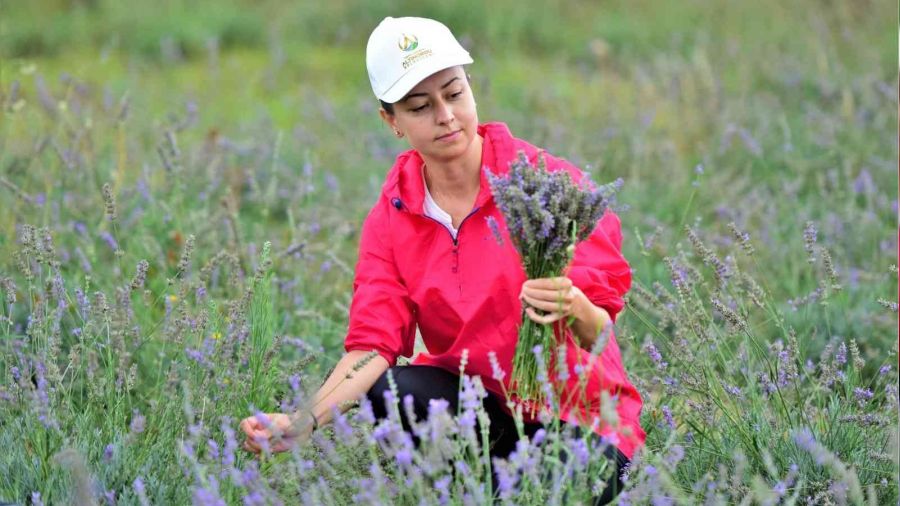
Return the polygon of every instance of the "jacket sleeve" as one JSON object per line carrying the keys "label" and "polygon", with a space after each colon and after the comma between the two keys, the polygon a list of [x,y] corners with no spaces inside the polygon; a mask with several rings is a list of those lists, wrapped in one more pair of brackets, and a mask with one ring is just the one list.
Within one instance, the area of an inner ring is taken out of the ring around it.
{"label": "jacket sleeve", "polygon": [[370,213],[363,224],[353,286],[353,293],[350,310],[348,334],[345,339],[344,347],[347,352],[354,350],[377,351],[393,367],[399,355],[409,357],[413,354],[415,335],[415,322],[412,302],[406,287],[400,278],[388,239],[389,235],[385,202],[379,201]]}
{"label": "jacket sleeve", "polygon": [[620,220],[614,212],[607,210],[589,237],[577,245],[567,276],[594,304],[606,310],[614,322],[617,314],[624,308],[624,296],[631,284],[631,268],[621,253],[622,234]]}

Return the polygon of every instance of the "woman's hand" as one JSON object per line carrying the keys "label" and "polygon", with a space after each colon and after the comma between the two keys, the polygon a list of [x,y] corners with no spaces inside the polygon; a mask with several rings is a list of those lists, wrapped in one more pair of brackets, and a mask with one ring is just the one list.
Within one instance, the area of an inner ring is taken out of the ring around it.
{"label": "woman's hand", "polygon": [[[564,318],[572,318],[571,327],[576,338],[580,345],[587,349],[591,348],[596,340],[598,335],[611,321],[609,313],[604,309],[593,304],[587,296],[566,277],[529,279],[523,283],[520,298],[526,305],[525,310],[527,316],[533,321],[540,324],[549,324]],[[534,309],[539,309],[547,313],[542,315],[537,313]]]}
{"label": "woman's hand", "polygon": [[[553,278],[542,278],[527,280],[522,286],[520,299],[527,304],[525,311],[529,318],[536,323],[547,324],[555,322],[566,317],[573,316],[577,318],[583,308],[585,302],[590,303],[581,291],[566,277],[555,277]],[[534,310],[538,308],[547,314],[541,315]]]}
{"label": "woman's hand", "polygon": [[260,414],[246,418],[240,422],[240,429],[245,433],[246,438],[242,446],[244,450],[258,454],[267,448],[269,452],[276,453],[289,450],[296,444],[307,440],[312,432],[312,422],[310,413],[305,411],[300,413],[296,420],[292,420],[291,416],[281,413]]}

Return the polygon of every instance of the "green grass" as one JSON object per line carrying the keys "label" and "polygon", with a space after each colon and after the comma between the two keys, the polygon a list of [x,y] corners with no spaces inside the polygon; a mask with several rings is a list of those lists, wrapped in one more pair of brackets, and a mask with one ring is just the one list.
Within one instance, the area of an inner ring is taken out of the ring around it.
{"label": "green grass", "polygon": [[[833,420],[860,413],[880,413],[891,406],[883,383],[896,383],[896,315],[878,303],[897,299],[897,221],[897,9],[887,2],[620,2],[493,2],[489,12],[478,2],[435,3],[334,1],[325,3],[242,2],[0,2],[0,256],[0,279],[13,279],[17,302],[11,306],[4,286],[0,339],[0,391],[15,398],[1,403],[0,443],[11,450],[0,462],[0,498],[25,503],[33,490],[48,504],[64,501],[77,489],[77,462],[53,457],[69,446],[84,458],[90,476],[124,503],[140,502],[132,482],[141,476],[153,503],[189,502],[193,486],[216,468],[205,449],[190,463],[178,442],[224,441],[220,417],[242,418],[253,407],[273,409],[292,395],[286,378],[299,373],[306,391],[314,389],[341,355],[361,224],[396,153],[406,148],[380,122],[366,77],[363,52],[367,34],[384,15],[430,15],[447,23],[474,54],[473,83],[481,121],[505,120],[516,135],[574,161],[602,182],[622,177],[624,253],[634,269],[635,286],[674,300],[674,316],[634,292],[617,325],[626,369],[646,400],[642,423],[648,432],[648,458],[671,480],[670,493],[699,500],[690,487],[725,473],[740,477],[727,498],[749,493],[761,503],[760,478],[771,488],[794,461],[803,467],[803,496],[827,492],[834,477],[793,444],[790,430],[809,424],[821,442],[889,498],[879,480],[887,469],[896,491],[896,438],[886,429]],[[786,409],[760,393],[759,372],[769,372],[770,351],[793,328],[799,341],[799,363],[831,364],[819,356],[826,347],[856,339],[864,365],[850,367],[843,388],[824,388],[819,368],[785,396]],[[745,286],[718,294],[710,271],[687,239],[683,227],[689,224],[712,251],[755,279],[767,294],[767,307],[755,307]],[[12,366],[26,370],[16,344],[47,366],[51,413],[61,429],[44,430],[32,380],[13,381]],[[303,486],[322,494],[284,459],[260,467],[285,502],[295,502]],[[347,463],[321,472],[344,499],[352,498],[351,478],[369,471],[352,446],[338,447]],[[668,390],[644,347],[652,339],[672,369],[704,384],[689,391]],[[676,300],[666,257],[704,274],[690,298]],[[710,306],[711,295],[733,299],[753,333],[733,332]],[[829,252],[842,287],[809,304],[789,305],[831,281],[821,251]],[[51,230],[55,252],[21,244],[23,223]],[[744,257],[726,225],[732,221],[749,234],[756,253]],[[150,265],[145,286],[119,297],[143,258]],[[803,233],[807,220],[817,225],[816,262],[808,262]],[[118,220],[105,219],[102,185],[109,182],[117,201]],[[719,383],[727,380],[746,389],[746,403],[731,403]],[[858,407],[851,386],[880,389],[869,407]],[[662,461],[676,444],[685,447],[685,458],[669,470]],[[659,484],[641,473],[631,485],[636,497]],[[57,269],[66,289],[62,314],[51,283]],[[246,490],[223,481],[222,496],[237,503]],[[74,288],[91,297],[92,312],[82,315]],[[695,362],[679,354],[676,337],[688,338]],[[142,434],[128,430],[137,410],[147,421]],[[94,292],[103,292],[112,312],[98,314]],[[695,329],[706,327],[720,347],[711,350]],[[670,408],[678,422],[673,430],[662,421],[661,406]],[[100,233],[111,233],[124,254],[116,256]],[[179,271],[186,240],[193,234],[195,247]],[[235,322],[248,323],[247,341],[238,340]],[[327,451],[318,446],[303,456],[320,462]],[[883,364],[895,364],[888,378],[877,375]],[[743,349],[750,375],[736,365]],[[42,105],[40,81],[51,96]],[[812,424],[796,418],[808,408]],[[203,361],[188,358],[206,349]]]}

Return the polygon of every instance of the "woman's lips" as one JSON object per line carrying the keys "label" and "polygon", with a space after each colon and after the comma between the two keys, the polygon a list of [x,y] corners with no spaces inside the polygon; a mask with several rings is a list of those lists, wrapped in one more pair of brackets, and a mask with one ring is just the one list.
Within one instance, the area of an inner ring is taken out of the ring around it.
{"label": "woman's lips", "polygon": [[461,134],[462,130],[458,130],[458,131],[453,132],[437,138],[436,140],[445,142],[449,142],[455,140]]}

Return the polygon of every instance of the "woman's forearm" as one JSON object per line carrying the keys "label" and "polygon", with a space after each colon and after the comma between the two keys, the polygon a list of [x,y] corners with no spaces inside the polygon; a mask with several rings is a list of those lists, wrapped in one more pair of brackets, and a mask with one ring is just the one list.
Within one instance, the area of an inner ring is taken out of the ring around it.
{"label": "woman's forearm", "polygon": [[601,331],[612,320],[606,310],[593,304],[582,292],[578,291],[574,304],[575,304],[573,315],[575,319],[571,326],[576,340],[583,349],[591,349]]}
{"label": "woman's forearm", "polygon": [[[344,401],[355,401],[363,394],[367,392],[378,379],[389,367],[387,360],[380,355],[376,355],[357,371],[352,370],[355,365],[372,352],[359,350],[352,350],[342,357],[328,378],[315,395],[312,407],[312,412],[316,417],[319,427],[332,421],[332,407],[338,405],[341,412],[345,412],[351,406]],[[302,412],[297,416],[303,416]]]}

